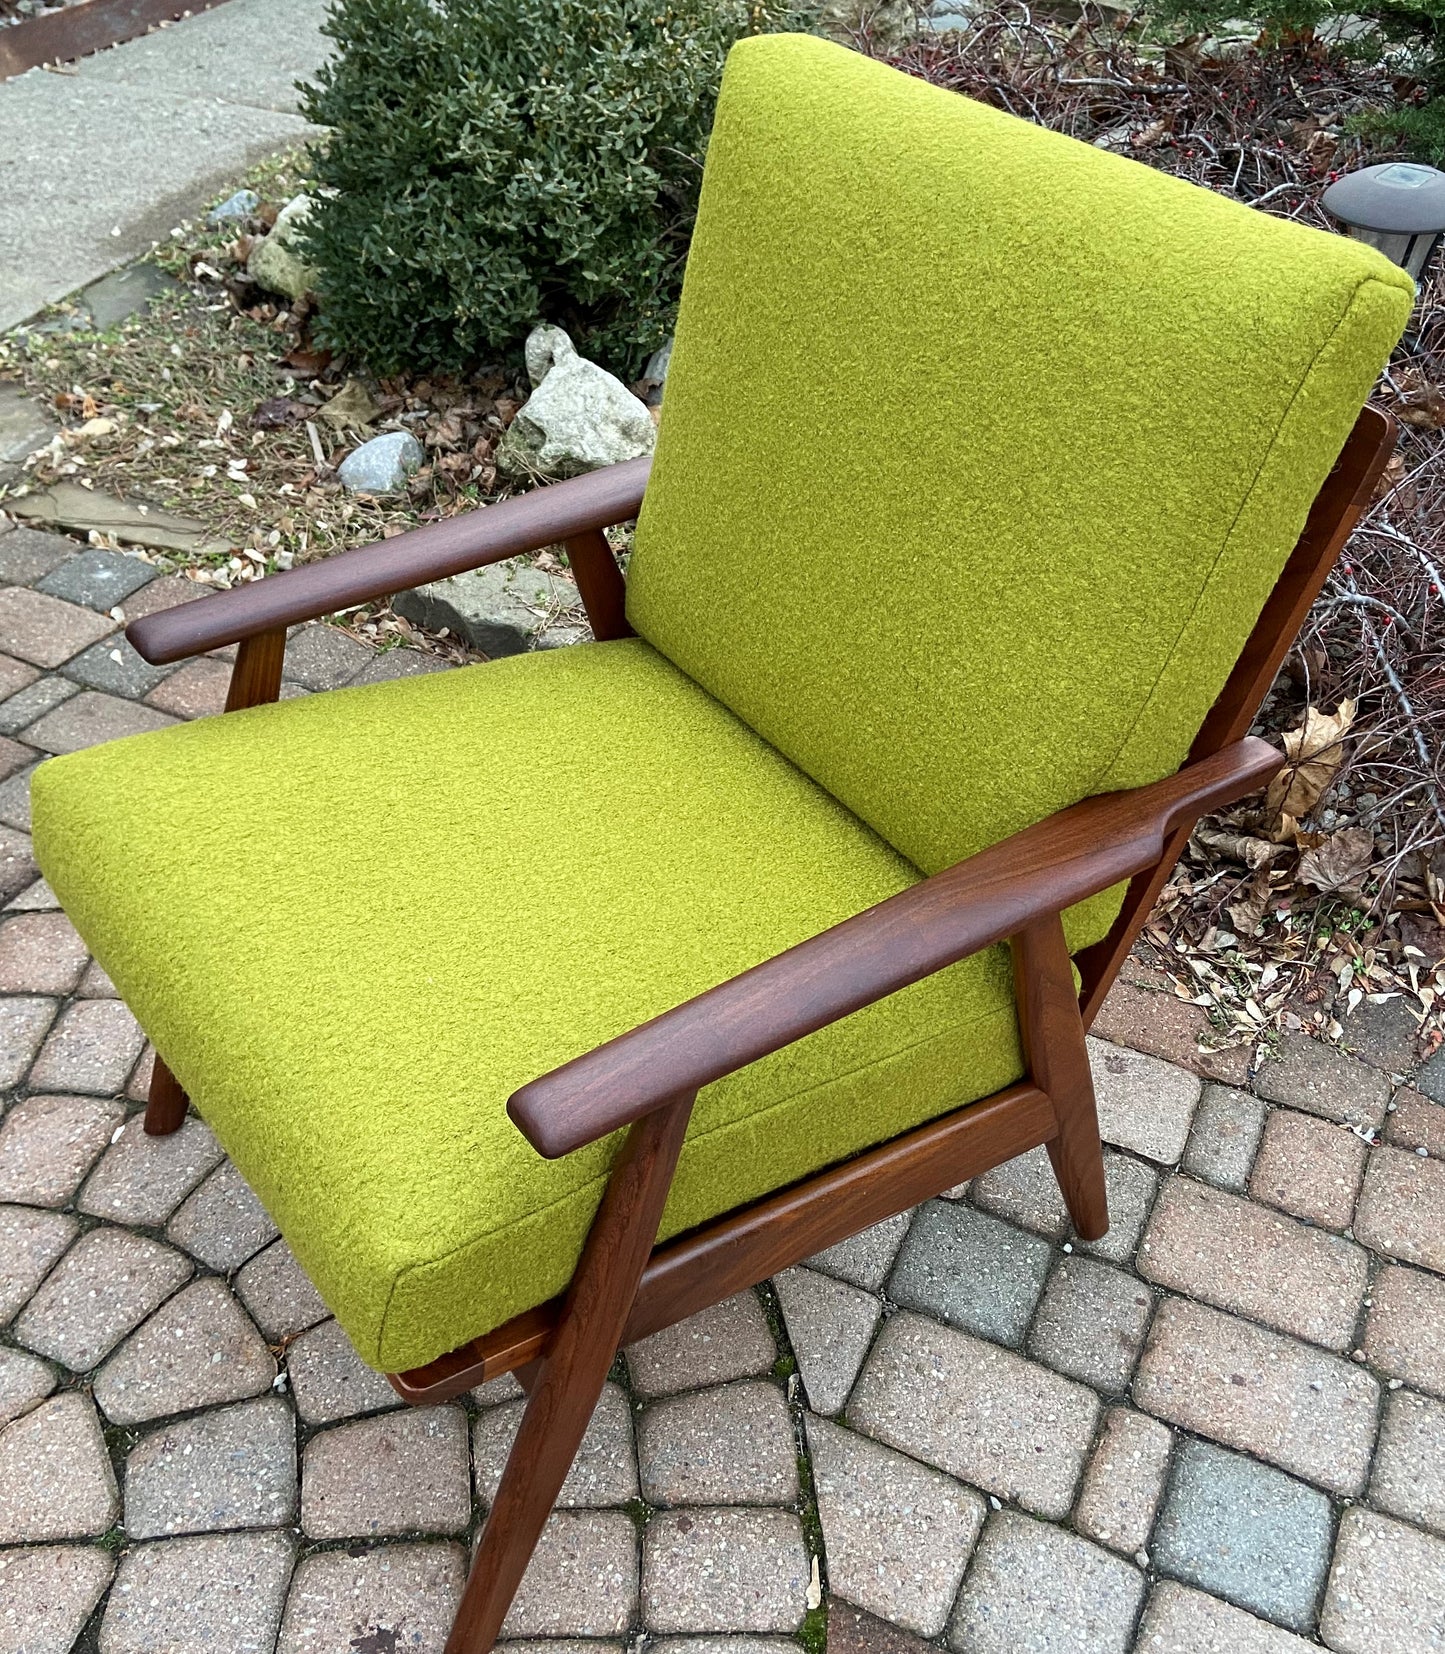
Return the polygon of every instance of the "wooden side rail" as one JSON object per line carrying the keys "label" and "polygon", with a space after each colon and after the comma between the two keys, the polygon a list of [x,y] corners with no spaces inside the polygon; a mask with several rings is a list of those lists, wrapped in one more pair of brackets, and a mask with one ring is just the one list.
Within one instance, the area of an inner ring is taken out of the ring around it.
{"label": "wooden side rail", "polygon": [[[638,515],[652,461],[641,458],[550,485],[485,508],[196,601],[140,618],[127,628],[127,638],[142,657],[153,664],[168,663],[382,598],[398,591],[554,544],[575,541],[595,558],[597,543],[587,537],[602,528]],[[611,580],[596,560],[579,573],[579,583],[591,615],[594,596],[607,604],[597,636],[618,636],[617,607],[622,577]]]}
{"label": "wooden side rail", "polygon": [[1174,830],[1265,785],[1283,764],[1282,754],[1262,740],[1247,738],[1148,787],[1086,800],[957,864],[544,1075],[518,1090],[507,1103],[510,1116],[540,1154],[554,1159],[631,1123],[682,1091],[693,1091],[1082,900],[1155,865]]}

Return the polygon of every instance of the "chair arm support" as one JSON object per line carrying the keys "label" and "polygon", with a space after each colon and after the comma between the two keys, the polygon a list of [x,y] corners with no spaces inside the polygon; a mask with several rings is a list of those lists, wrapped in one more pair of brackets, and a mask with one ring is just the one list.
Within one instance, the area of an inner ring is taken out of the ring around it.
{"label": "chair arm support", "polygon": [[146,661],[156,664],[169,663],[269,631],[337,612],[420,584],[493,563],[634,517],[640,509],[651,463],[644,457],[540,488],[503,502],[190,603],[141,618],[127,628],[127,638]]}
{"label": "chair arm support", "polygon": [[549,1072],[519,1089],[507,1103],[510,1117],[540,1154],[554,1159],[612,1132],[654,1110],[944,968],[1157,863],[1171,831],[1264,785],[1284,763],[1280,753],[1264,741],[1248,737],[1147,787],[1090,798],[980,852]]}

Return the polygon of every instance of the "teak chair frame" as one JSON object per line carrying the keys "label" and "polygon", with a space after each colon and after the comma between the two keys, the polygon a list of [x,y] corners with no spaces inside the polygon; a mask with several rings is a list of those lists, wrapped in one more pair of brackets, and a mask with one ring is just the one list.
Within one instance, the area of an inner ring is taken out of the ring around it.
{"label": "teak chair frame", "polygon": [[[446,1654],[483,1654],[492,1647],[588,1423],[617,1350],[1040,1144],[1046,1147],[1076,1231],[1092,1240],[1108,1229],[1101,1143],[1085,1042],[1087,1030],[1199,816],[1261,787],[1283,764],[1279,753],[1247,732],[1309,608],[1377,483],[1396,438],[1389,416],[1366,407],[1317,498],[1291,557],[1180,771],[1157,784],[1086,800],[972,857],[523,1086],[507,1103],[513,1121],[540,1154],[552,1158],[628,1128],[568,1292],[421,1368],[389,1376],[410,1404],[439,1403],[491,1378],[514,1371],[528,1393],[527,1406],[474,1558]],[[654,1242],[696,1094],[703,1085],[1003,939],[1011,942],[1026,1079],[659,1246]],[[638,514],[650,464],[639,460],[538,490],[511,502],[134,622],[127,635],[144,659],[163,664],[239,641],[227,711],[278,699],[287,627],[435,579],[563,541],[597,640],[625,637],[624,581],[601,529]],[[1077,956],[1082,988],[1076,992],[1060,914],[1073,903],[1128,879],[1127,897],[1107,938]],[[162,1135],[180,1127],[188,1099],[158,1055],[144,1129]]]}

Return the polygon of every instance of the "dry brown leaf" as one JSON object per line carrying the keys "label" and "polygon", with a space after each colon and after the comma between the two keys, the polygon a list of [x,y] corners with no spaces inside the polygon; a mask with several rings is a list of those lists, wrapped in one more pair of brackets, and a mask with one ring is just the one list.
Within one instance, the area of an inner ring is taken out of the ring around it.
{"label": "dry brown leaf", "polygon": [[1249,834],[1238,833],[1201,824],[1192,836],[1200,847],[1239,862],[1252,870],[1266,868],[1290,854],[1285,843],[1273,843]]}
{"label": "dry brown leaf", "polygon": [[1270,872],[1268,866],[1259,866],[1250,879],[1227,905],[1227,911],[1238,935],[1247,938],[1254,935],[1268,906],[1271,894]]}
{"label": "dry brown leaf", "polygon": [[1324,892],[1359,888],[1374,858],[1374,836],[1369,828],[1357,826],[1331,833],[1319,846],[1302,852],[1296,873],[1300,881]]}
{"label": "dry brown leaf", "polygon": [[1334,779],[1343,755],[1343,741],[1353,724],[1357,706],[1355,699],[1344,699],[1334,714],[1325,714],[1312,705],[1307,707],[1303,725],[1283,736],[1288,764],[1270,785],[1266,800],[1266,819],[1272,821],[1287,815],[1299,819],[1308,814]]}
{"label": "dry brown leaf", "polygon": [[318,418],[339,432],[346,429],[366,430],[379,414],[380,410],[361,381],[350,377],[333,398],[319,411]]}

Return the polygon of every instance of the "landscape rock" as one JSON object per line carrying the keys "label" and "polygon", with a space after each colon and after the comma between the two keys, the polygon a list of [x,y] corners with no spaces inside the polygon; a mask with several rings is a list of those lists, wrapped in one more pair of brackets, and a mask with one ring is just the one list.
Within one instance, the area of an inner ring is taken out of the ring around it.
{"label": "landscape rock", "polygon": [[245,219],[255,213],[260,205],[260,197],[248,188],[237,191],[216,206],[208,213],[206,221],[210,227]]}
{"label": "landscape rock", "polygon": [[338,469],[339,480],[352,492],[378,495],[397,491],[405,487],[408,478],[422,465],[425,456],[421,445],[409,431],[391,431],[370,439],[347,456]]}
{"label": "landscape rock", "polygon": [[301,256],[297,246],[298,233],[310,214],[310,198],[303,194],[296,197],[279,213],[270,233],[256,244],[247,263],[247,273],[253,281],[268,291],[280,294],[297,303],[314,293],[319,272]]}
{"label": "landscape rock", "polygon": [[568,477],[651,454],[657,429],[648,408],[610,373],[578,354],[565,331],[544,325],[532,331],[526,345],[527,364],[535,389],[504,435],[495,455],[499,470],[514,476]]}
{"label": "landscape rock", "polygon": [[552,614],[580,602],[575,584],[565,576],[549,574],[520,558],[462,573],[396,594],[391,605],[397,614],[430,631],[446,629],[489,658],[518,654],[540,644],[539,636]]}

